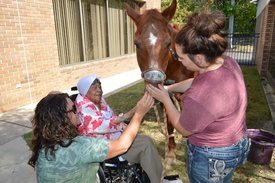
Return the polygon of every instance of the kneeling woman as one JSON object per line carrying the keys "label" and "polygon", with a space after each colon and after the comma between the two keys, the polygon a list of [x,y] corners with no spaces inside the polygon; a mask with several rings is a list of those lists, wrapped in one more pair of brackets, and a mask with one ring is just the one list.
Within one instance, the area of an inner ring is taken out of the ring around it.
{"label": "kneeling woman", "polygon": [[153,99],[146,92],[137,104],[135,113],[131,121],[120,137],[116,140],[109,141],[103,138],[95,139],[79,135],[77,128],[79,123],[74,104],[66,93],[52,93],[43,98],[37,105],[32,123],[33,127],[32,150],[32,155],[28,163],[36,169],[37,179],[38,182],[47,182],[51,183],[58,182],[70,182],[74,183],[79,182],[89,182],[93,183],[98,182],[96,175],[98,168],[100,162],[126,152],[132,143],[136,136],[143,117],[153,104]]}

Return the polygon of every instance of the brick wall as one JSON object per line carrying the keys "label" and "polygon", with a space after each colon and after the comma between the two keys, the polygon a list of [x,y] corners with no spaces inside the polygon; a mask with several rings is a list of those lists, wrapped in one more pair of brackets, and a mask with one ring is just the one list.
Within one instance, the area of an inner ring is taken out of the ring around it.
{"label": "brick wall", "polygon": [[272,68],[268,68],[274,66],[274,59],[271,59],[275,56],[272,57],[273,54],[274,56],[275,40],[275,2],[271,1],[268,6],[265,7],[265,8],[257,19],[256,31],[260,33],[260,38],[257,47],[256,62],[257,60],[257,68],[258,70],[261,75],[266,77],[270,77],[269,70]]}
{"label": "brick wall", "polygon": [[271,33],[271,40],[270,55],[268,63],[267,74],[267,76],[270,82],[274,89],[275,89],[275,2],[274,0],[272,4],[271,2],[270,15],[271,13],[270,21],[268,21],[268,28]]}
{"label": "brick wall", "polygon": [[[52,0],[1,0],[0,3],[0,91],[0,113],[5,111],[36,102],[52,90],[57,90],[62,91],[69,90],[71,86],[75,86],[80,77],[90,73],[94,73],[103,78],[138,68],[135,54],[114,58],[105,59],[66,66],[59,66],[57,46],[53,10]],[[147,0],[145,8],[160,8],[160,0]]]}
{"label": "brick wall", "polygon": [[256,55],[256,65],[259,73],[261,73],[262,68],[263,52],[263,48],[265,43],[266,23],[267,13],[266,9],[268,8],[265,8],[257,18],[256,21],[256,25],[255,32],[258,33],[259,33],[259,37],[257,46]]}
{"label": "brick wall", "polygon": [[67,89],[71,87],[71,86],[75,86],[79,78],[89,73],[93,73],[97,75],[101,78],[105,78],[110,76],[124,72],[138,68],[138,65],[136,60],[136,56],[137,55],[133,54],[132,55],[128,55],[116,58],[110,59],[101,60],[93,62],[88,63],[90,62],[68,66],[67,66],[60,68],[61,82],[66,90],[67,87]]}
{"label": "brick wall", "polygon": [[269,61],[271,52],[273,52],[275,51],[271,49],[273,44],[272,41],[274,25],[275,13],[275,8],[274,4],[270,4],[267,8],[266,28],[265,31],[265,43],[263,49],[263,56],[262,65],[262,69],[261,73],[265,75],[268,69]]}
{"label": "brick wall", "polygon": [[138,67],[135,57],[135,54],[123,56],[118,58],[106,59],[67,66],[59,66],[54,20],[53,11],[52,0],[1,0],[0,3],[0,92],[0,112],[4,112],[18,107],[36,102],[52,90],[58,90],[62,91],[67,90],[72,86],[76,85],[76,83],[81,76],[91,73],[95,73],[102,78],[134,69]]}
{"label": "brick wall", "polygon": [[46,0],[42,1],[36,0],[2,0],[0,3],[0,16],[1,24],[0,43],[1,47],[0,51],[1,63],[0,88],[1,92],[0,111],[3,111],[30,103],[44,94],[48,92],[48,88],[55,87],[54,79],[59,77],[57,52],[52,9],[52,0]]}

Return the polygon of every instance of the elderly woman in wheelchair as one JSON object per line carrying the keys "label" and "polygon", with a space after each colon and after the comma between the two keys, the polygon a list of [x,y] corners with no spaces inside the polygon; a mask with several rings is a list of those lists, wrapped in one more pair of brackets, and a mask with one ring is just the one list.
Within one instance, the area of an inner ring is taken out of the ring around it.
{"label": "elderly woman in wheelchair", "polygon": [[[123,133],[122,132],[128,128],[125,124],[124,121],[131,118],[133,114],[137,112],[137,108],[135,107],[131,110],[125,114],[116,115],[110,107],[106,102],[102,96],[103,92],[101,87],[101,83],[99,79],[96,75],[89,75],[80,79],[77,84],[77,88],[79,93],[75,100],[75,105],[77,109],[80,122],[80,126],[78,128],[81,134],[88,136],[95,139],[102,138],[108,140],[116,140],[120,138]],[[155,146],[151,138],[147,136],[142,135],[138,134],[135,138],[129,149],[125,153],[121,153],[121,157],[131,164],[139,164],[149,177],[151,183],[159,183],[161,179],[162,170],[162,166],[161,159]]]}

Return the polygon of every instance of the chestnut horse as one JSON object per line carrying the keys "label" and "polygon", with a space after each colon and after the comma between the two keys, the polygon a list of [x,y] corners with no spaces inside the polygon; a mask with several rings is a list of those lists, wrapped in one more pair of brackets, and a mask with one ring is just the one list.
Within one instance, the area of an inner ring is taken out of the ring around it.
{"label": "chestnut horse", "polygon": [[[141,14],[137,12],[132,8],[129,5],[125,4],[125,9],[128,16],[132,19],[136,26],[135,39],[137,61],[145,81],[145,84],[150,83],[155,85],[159,83],[164,83],[167,81],[181,82],[180,81],[193,77],[194,77],[194,73],[188,70],[178,61],[175,52],[175,36],[177,32],[176,30],[169,22],[175,14],[177,4],[176,0],[173,0],[170,6],[165,9],[161,12],[155,9],[150,9]],[[170,134],[173,134],[174,128],[171,124],[168,118],[167,126],[169,137],[168,150],[169,148],[168,157],[175,158],[175,146],[176,148],[174,137]]]}

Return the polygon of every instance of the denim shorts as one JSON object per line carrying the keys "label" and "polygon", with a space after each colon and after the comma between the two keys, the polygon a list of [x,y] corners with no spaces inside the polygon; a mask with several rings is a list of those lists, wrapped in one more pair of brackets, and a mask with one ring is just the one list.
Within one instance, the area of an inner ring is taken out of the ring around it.
{"label": "denim shorts", "polygon": [[190,183],[230,183],[234,172],[238,166],[240,166],[246,159],[248,155],[250,147],[250,138],[244,137],[236,143],[230,146],[226,147],[219,148],[203,147],[196,146],[191,144],[187,141],[187,172],[189,177]]}

